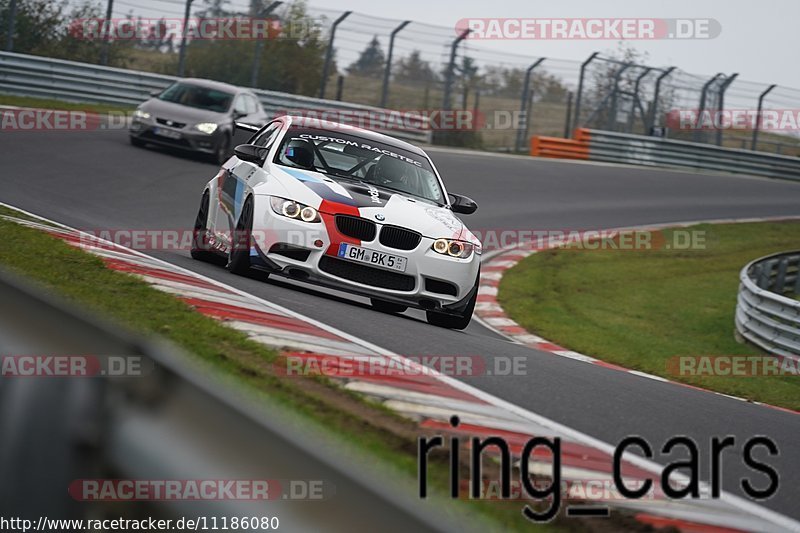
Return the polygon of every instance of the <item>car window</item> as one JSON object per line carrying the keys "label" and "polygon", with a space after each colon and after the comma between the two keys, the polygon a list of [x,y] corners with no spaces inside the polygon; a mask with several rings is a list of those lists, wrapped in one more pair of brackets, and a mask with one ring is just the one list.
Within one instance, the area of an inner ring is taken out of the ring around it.
{"label": "car window", "polygon": [[234,104],[234,111],[241,114],[248,114],[245,98],[245,95],[240,94],[236,98]]}
{"label": "car window", "polygon": [[269,148],[277,137],[280,130],[281,122],[276,122],[271,124],[251,141],[252,144]]}
{"label": "car window", "polygon": [[246,106],[248,114],[253,114],[258,113],[260,109],[259,104],[256,98],[251,95],[245,95]]}
{"label": "car window", "polygon": [[182,82],[176,82],[161,93],[157,98],[164,101],[175,103],[186,106],[217,112],[226,112],[229,108],[234,95],[218,90]]}
{"label": "car window", "polygon": [[296,166],[289,158],[287,151],[292,141],[310,141],[314,148],[314,166],[317,171],[322,172],[334,179],[348,179],[377,185],[443,205],[444,201],[443,193],[438,179],[429,161],[424,157],[392,144],[385,144],[379,141],[366,139],[340,131],[331,132],[309,128],[291,127],[287,133],[275,157],[274,163],[286,166]]}

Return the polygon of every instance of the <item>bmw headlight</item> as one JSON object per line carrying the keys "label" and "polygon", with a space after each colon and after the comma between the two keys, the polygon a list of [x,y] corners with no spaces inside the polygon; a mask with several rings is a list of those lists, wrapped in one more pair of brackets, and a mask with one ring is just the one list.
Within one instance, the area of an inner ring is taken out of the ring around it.
{"label": "bmw headlight", "polygon": [[214,123],[199,123],[194,126],[194,129],[206,134],[212,134],[218,129],[218,124]]}
{"label": "bmw headlight", "polygon": [[136,109],[133,113],[133,118],[139,119],[142,120],[147,120],[151,118],[151,114],[147,112],[140,109]]}
{"label": "bmw headlight", "polygon": [[270,203],[273,211],[277,214],[293,219],[300,220],[304,222],[312,223],[321,221],[319,214],[315,208],[290,200],[278,197],[270,197]]}
{"label": "bmw headlight", "polygon": [[468,258],[473,252],[480,253],[480,249],[471,243],[463,241],[440,238],[434,241],[431,248],[436,252],[440,254],[463,259]]}

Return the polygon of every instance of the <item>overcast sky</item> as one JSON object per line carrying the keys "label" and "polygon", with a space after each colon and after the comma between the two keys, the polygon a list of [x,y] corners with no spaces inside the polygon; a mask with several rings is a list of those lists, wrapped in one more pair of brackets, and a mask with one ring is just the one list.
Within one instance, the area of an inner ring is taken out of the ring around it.
{"label": "overcast sky", "polygon": [[[676,65],[688,72],[706,74],[739,72],[742,80],[777,84],[800,89],[800,66],[797,59],[800,48],[800,0],[498,0],[413,0],[391,1],[361,0],[337,0],[333,1],[311,0],[312,6],[341,10],[349,10],[382,17],[413,20],[438,25],[453,27],[459,19],[472,17],[535,18],[636,17],[641,18],[714,18],[721,24],[722,32],[717,38],[708,40],[668,40],[631,42],[635,47],[649,53],[650,63],[657,66]],[[615,41],[516,41],[474,41],[475,46],[519,53],[566,59],[583,60],[593,51],[616,48]]]}

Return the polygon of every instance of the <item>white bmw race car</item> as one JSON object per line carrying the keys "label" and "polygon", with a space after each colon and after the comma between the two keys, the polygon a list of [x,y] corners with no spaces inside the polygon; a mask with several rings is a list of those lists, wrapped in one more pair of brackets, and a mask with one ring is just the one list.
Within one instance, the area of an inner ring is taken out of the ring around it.
{"label": "white bmw race car", "polygon": [[425,310],[429,324],[463,330],[469,323],[477,298],[481,248],[480,242],[453,213],[470,214],[478,208],[473,200],[447,192],[434,165],[422,149],[391,137],[351,126],[283,115],[256,130],[247,144],[236,146],[235,153],[205,187],[195,225],[192,256],[197,259],[227,263],[228,270],[241,275],[257,270],[323,285],[369,297],[374,308],[384,312],[403,312],[408,306]]}

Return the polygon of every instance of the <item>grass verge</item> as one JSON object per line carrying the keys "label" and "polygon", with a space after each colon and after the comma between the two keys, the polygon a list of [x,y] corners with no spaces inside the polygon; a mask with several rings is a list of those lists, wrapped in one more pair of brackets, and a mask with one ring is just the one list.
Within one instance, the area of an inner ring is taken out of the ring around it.
{"label": "grass verge", "polygon": [[[31,280],[74,303],[144,335],[160,335],[186,350],[206,370],[255,398],[263,398],[280,405],[296,416],[299,425],[309,425],[323,431],[366,465],[372,465],[408,487],[415,487],[417,471],[416,439],[423,433],[415,423],[321,378],[286,378],[277,373],[281,358],[277,352],[249,339],[243,334],[199,313],[172,296],[151,287],[136,277],[107,269],[100,258],[81,251],[45,233],[0,218],[0,233],[4,238],[4,246],[0,248],[0,265]],[[520,515],[522,506],[519,502],[505,503],[482,501],[463,502],[446,499],[449,472],[447,456],[431,454],[429,464],[429,486],[444,523],[448,516],[470,516],[488,530],[519,531],[535,526]],[[545,531],[566,531],[565,525],[546,524],[539,528]],[[0,214],[28,218],[16,212],[0,207]],[[569,526],[580,524],[572,519]]]}
{"label": "grass verge", "polygon": [[46,109],[83,111],[101,113],[111,112],[122,113],[130,112],[134,110],[134,106],[122,106],[122,105],[79,103],[62,101],[62,100],[0,94],[0,105]]}
{"label": "grass verge", "polygon": [[[705,248],[679,251],[674,248],[648,251],[590,250],[553,250],[535,254],[522,261],[504,275],[499,288],[499,302],[513,319],[528,330],[570,349],[627,367],[713,390],[793,409],[800,410],[800,379],[796,376],[727,377],[723,376],[680,376],[669,370],[667,364],[674,356],[723,355],[755,355],[763,353],[751,346],[737,343],[734,338],[734,316],[740,271],[746,263],[764,255],[797,248],[800,241],[800,222],[787,221],[743,224],[697,225],[687,229],[705,234]],[[665,243],[675,242],[678,230],[665,230]]]}

